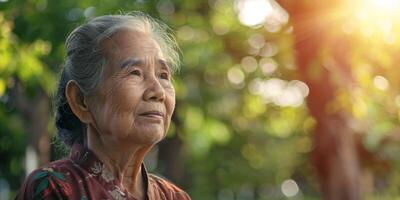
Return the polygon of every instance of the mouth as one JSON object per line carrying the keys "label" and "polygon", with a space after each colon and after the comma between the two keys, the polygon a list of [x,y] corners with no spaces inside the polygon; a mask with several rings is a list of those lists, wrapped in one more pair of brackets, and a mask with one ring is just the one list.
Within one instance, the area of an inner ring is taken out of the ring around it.
{"label": "mouth", "polygon": [[140,114],[139,115],[139,116],[153,118],[157,118],[161,119],[164,118],[164,113],[157,111],[146,111],[148,112],[144,112]]}

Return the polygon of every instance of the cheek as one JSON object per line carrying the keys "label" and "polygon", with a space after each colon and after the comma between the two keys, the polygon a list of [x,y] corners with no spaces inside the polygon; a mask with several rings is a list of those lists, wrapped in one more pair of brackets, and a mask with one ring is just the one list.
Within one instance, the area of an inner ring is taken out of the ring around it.
{"label": "cheek", "polygon": [[124,109],[120,106],[110,103],[105,105],[102,109],[103,109],[101,121],[98,121],[99,124],[96,124],[99,126],[100,130],[103,134],[110,135],[117,138],[126,138],[126,136],[130,134],[128,130],[131,130],[134,125],[134,120],[133,116],[132,111]]}
{"label": "cheek", "polygon": [[118,126],[127,128],[131,126],[134,120],[133,118],[136,111],[136,108],[138,104],[138,97],[136,93],[135,93],[133,89],[127,90],[124,88],[123,90],[119,90],[114,93],[112,97],[111,98],[110,96],[109,107],[111,107],[108,118],[109,117]]}
{"label": "cheek", "polygon": [[130,112],[134,111],[141,98],[140,93],[141,95],[141,89],[135,85],[126,82],[123,84],[119,84],[115,86],[119,88],[117,88],[110,92],[108,96],[108,102],[109,100],[111,105],[112,103],[114,107],[116,107],[117,111],[121,111],[124,112],[128,111]]}
{"label": "cheek", "polygon": [[95,112],[96,118],[96,122],[100,129],[107,133],[112,134],[118,133],[124,135],[126,131],[130,129],[133,126],[135,109],[138,102],[137,99],[137,95],[132,88],[128,88],[125,86],[119,85],[123,87],[113,89],[108,91],[103,103],[97,102]]}
{"label": "cheek", "polygon": [[110,132],[111,130],[124,124],[119,122],[121,122],[124,117],[125,119],[123,112],[119,111],[122,110],[115,104],[108,102],[104,103],[106,104],[100,104],[98,105],[96,110],[93,112],[95,116],[94,116],[96,120],[96,125],[101,129],[106,132]]}
{"label": "cheek", "polygon": [[171,89],[166,90],[166,107],[167,111],[170,116],[170,118],[174,110],[175,106],[175,90],[173,88]]}
{"label": "cheek", "polygon": [[95,126],[96,125],[102,125],[107,119],[106,115],[107,117],[109,110],[109,108],[104,100],[105,99],[100,97],[95,99],[94,99],[89,107],[90,114],[91,114],[94,119]]}

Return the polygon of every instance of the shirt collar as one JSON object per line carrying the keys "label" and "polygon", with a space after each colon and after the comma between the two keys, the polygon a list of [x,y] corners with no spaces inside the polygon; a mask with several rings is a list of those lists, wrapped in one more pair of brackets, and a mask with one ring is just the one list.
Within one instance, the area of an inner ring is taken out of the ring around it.
{"label": "shirt collar", "polygon": [[[103,162],[101,162],[94,152],[89,149],[83,145],[78,143],[74,143],[70,151],[69,159],[75,164],[86,170],[88,174],[86,178],[93,178],[102,184],[105,188],[114,198],[118,197],[127,198],[125,197],[130,194],[118,187],[120,184],[119,182],[105,166]],[[145,189],[145,193],[146,195],[145,199],[149,199],[149,195],[151,196],[152,192],[150,191],[149,184],[149,179],[147,171],[143,162],[141,168],[141,172],[144,185]]]}

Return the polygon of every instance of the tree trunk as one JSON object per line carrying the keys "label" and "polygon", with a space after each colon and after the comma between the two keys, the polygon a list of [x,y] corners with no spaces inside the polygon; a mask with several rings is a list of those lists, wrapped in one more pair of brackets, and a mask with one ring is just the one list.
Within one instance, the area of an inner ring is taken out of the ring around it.
{"label": "tree trunk", "polygon": [[13,90],[11,95],[14,100],[15,105],[18,112],[22,114],[22,118],[24,122],[24,127],[28,135],[28,139],[25,158],[26,162],[26,172],[29,173],[34,169],[41,165],[45,164],[49,162],[50,150],[50,137],[48,131],[48,126],[50,110],[49,97],[42,91],[37,91],[32,98],[27,97],[21,83],[16,79],[16,86]]}
{"label": "tree trunk", "polygon": [[[182,130],[182,123],[175,112],[172,117],[172,121],[175,126],[175,132],[173,137],[168,138],[164,139],[164,141],[160,143],[159,148],[159,158],[163,166],[163,174],[176,184],[180,186],[184,185],[185,179],[184,181],[185,175],[184,164],[183,142],[180,138],[179,135]],[[179,102],[176,103],[176,109],[178,106]]]}
{"label": "tree trunk", "polygon": [[340,1],[329,0],[325,1],[312,0],[308,1],[302,1],[282,0],[278,2],[289,12],[291,23],[293,27],[295,55],[300,76],[309,87],[310,91],[307,102],[310,113],[313,116],[317,123],[314,134],[314,149],[312,153],[312,161],[317,173],[324,199],[329,200],[357,200],[361,198],[359,182],[360,169],[353,132],[347,123],[348,119],[351,115],[342,110],[338,110],[332,109],[332,103],[335,99],[335,94],[340,87],[344,87],[348,88],[352,86],[353,82],[348,61],[348,50],[351,46],[351,41],[347,39],[345,35],[336,30],[341,28],[342,19],[329,17],[340,7]]}

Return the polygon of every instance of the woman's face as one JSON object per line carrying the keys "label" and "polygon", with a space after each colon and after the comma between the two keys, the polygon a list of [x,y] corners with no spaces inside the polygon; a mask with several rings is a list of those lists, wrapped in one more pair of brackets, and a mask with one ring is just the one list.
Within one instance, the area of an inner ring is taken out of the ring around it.
{"label": "woman's face", "polygon": [[102,138],[109,140],[113,140],[117,143],[140,144],[154,144],[162,139],[166,135],[175,105],[175,91],[173,86],[170,68],[166,63],[157,42],[148,35],[141,32],[126,30],[115,33],[111,38],[103,42],[103,52],[107,62],[103,78],[94,98],[90,98],[88,104],[94,121],[93,125]]}

